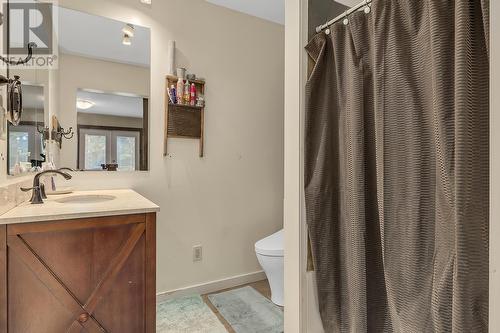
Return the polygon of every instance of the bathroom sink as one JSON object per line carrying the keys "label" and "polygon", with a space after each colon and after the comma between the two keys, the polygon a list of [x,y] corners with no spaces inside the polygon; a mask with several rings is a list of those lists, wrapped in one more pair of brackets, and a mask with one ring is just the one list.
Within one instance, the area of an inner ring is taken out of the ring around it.
{"label": "bathroom sink", "polygon": [[56,201],[54,202],[63,203],[84,204],[92,204],[104,202],[113,200],[117,197],[110,195],[77,195],[73,196],[70,196],[54,200]]}

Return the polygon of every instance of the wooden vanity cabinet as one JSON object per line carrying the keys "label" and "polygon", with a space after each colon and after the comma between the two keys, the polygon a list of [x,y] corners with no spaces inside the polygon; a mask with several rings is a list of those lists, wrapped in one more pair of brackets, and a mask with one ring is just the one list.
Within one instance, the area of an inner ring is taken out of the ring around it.
{"label": "wooden vanity cabinet", "polygon": [[0,225],[0,332],[13,333],[113,332],[124,333],[155,332],[156,310],[155,276],[156,264],[156,246],[155,213],[140,214],[31,223]]}

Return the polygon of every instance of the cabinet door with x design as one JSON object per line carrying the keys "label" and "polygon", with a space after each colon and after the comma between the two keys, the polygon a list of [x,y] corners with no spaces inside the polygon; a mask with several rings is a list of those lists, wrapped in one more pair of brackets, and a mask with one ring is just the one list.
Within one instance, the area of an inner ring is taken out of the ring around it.
{"label": "cabinet door with x design", "polygon": [[45,222],[0,226],[0,332],[17,333],[72,333],[117,332],[122,333],[155,332],[155,254],[156,242],[154,213],[130,215]]}

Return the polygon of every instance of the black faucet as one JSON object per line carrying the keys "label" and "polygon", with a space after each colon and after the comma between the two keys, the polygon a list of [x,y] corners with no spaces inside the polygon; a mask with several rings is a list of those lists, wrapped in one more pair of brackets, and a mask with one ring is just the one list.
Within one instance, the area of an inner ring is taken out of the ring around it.
{"label": "black faucet", "polygon": [[68,171],[73,172],[78,171],[72,168],[66,167],[62,167],[56,170],[61,171]]}
{"label": "black faucet", "polygon": [[[72,168],[68,167],[60,167],[62,168],[58,168],[57,171],[65,171],[74,172],[79,171],[81,170],[76,170]],[[45,190],[45,187],[43,183],[40,184],[41,188],[41,194],[43,199],[45,199],[47,198]],[[54,181],[53,176],[51,176],[52,186],[52,190],[55,191],[56,189]]]}
{"label": "black faucet", "polygon": [[32,190],[32,196],[30,200],[31,204],[42,204],[44,198],[46,198],[44,187],[44,185],[40,183],[40,177],[47,174],[58,174],[63,176],[67,181],[73,177],[69,174],[58,170],[47,170],[36,174],[33,180],[33,188],[21,188],[22,191],[25,192]]}

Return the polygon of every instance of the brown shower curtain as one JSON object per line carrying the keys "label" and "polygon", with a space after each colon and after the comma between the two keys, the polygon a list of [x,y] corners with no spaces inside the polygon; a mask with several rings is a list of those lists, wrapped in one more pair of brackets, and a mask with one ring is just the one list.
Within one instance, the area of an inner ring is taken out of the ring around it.
{"label": "brown shower curtain", "polygon": [[317,280],[320,312],[326,332],[487,332],[488,315],[489,101],[488,1],[460,0],[373,0],[371,14],[357,12],[349,17],[349,24],[336,23],[328,36],[323,32],[315,35],[306,48],[313,62],[313,67],[307,84],[305,162],[306,213]]}

